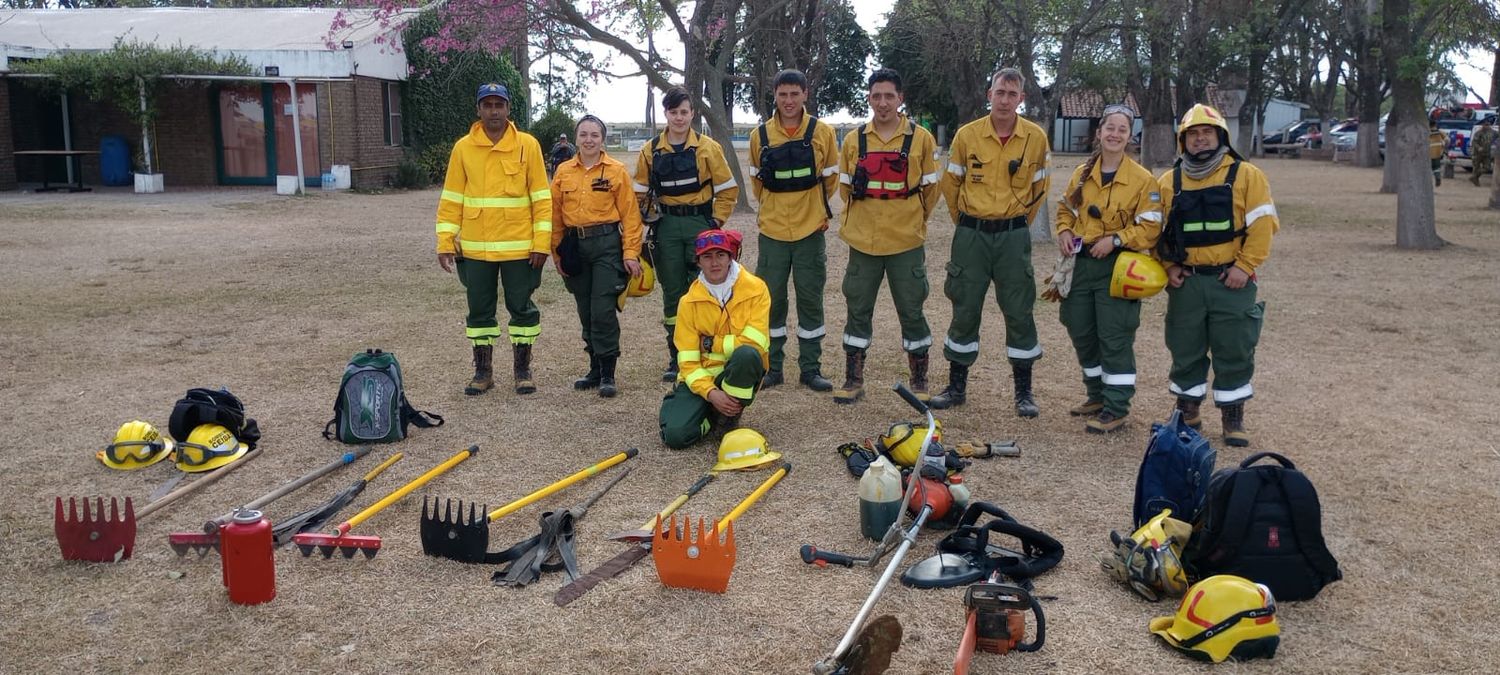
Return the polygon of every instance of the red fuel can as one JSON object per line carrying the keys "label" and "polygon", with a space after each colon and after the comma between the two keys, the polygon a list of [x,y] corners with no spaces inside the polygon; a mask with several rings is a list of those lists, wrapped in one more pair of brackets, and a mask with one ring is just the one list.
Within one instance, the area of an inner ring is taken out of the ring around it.
{"label": "red fuel can", "polygon": [[271,522],[258,510],[239,511],[220,532],[221,556],[223,563],[223,580],[232,602],[249,605],[271,601],[275,596],[274,547]]}

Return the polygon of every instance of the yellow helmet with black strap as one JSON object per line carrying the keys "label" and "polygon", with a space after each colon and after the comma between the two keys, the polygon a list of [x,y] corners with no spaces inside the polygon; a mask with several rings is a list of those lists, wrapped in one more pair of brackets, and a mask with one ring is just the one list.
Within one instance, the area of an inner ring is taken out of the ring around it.
{"label": "yellow helmet with black strap", "polygon": [[1238,159],[1239,155],[1232,148],[1230,141],[1230,131],[1227,121],[1219,110],[1209,105],[1199,103],[1191,107],[1183,116],[1180,121],[1177,132],[1178,148],[1179,153],[1186,153],[1186,133],[1189,128],[1202,125],[1212,126],[1218,130],[1219,143]]}
{"label": "yellow helmet with black strap", "polygon": [[[911,467],[917,464],[924,450],[922,446],[927,429],[926,425],[909,422],[899,422],[890,426],[888,430],[878,438],[879,447],[883,449],[898,466]],[[942,438],[942,424],[935,420],[932,440],[938,443]]]}
{"label": "yellow helmet with black strap", "polygon": [[108,467],[121,470],[134,470],[155,464],[173,454],[175,444],[173,440],[165,437],[150,423],[134,420],[121,425],[112,442],[104,449],[96,452],[96,457]]}
{"label": "yellow helmet with black strap", "polygon": [[1195,659],[1217,663],[1229,658],[1239,660],[1273,657],[1279,643],[1279,624],[1275,615],[1275,601],[1269,588],[1241,577],[1230,575],[1215,575],[1207,578],[1190,587],[1184,596],[1174,616],[1154,618],[1150,623],[1149,630],[1164,639],[1169,646]]}
{"label": "yellow helmet with black strap", "polygon": [[239,440],[228,428],[216,423],[207,423],[196,426],[186,440],[179,443],[176,454],[176,464],[179,469],[187,473],[205,472],[230,464],[247,453],[249,445]]}

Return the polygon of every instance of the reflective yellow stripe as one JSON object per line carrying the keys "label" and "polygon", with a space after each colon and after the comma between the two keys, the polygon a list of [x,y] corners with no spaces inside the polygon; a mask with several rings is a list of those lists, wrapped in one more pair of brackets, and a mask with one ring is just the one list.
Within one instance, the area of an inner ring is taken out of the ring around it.
{"label": "reflective yellow stripe", "polygon": [[664,318],[663,323],[666,326],[675,326],[677,322],[677,318],[678,317],[674,316]]}
{"label": "reflective yellow stripe", "polygon": [[690,351],[679,351],[678,353],[677,360],[680,365],[685,365],[688,363],[700,360],[700,352],[696,350]]}
{"label": "reflective yellow stripe", "polygon": [[806,177],[812,175],[812,168],[807,167],[790,170],[780,171],[774,171],[774,177],[778,179],[784,179]]}
{"label": "reflective yellow stripe", "polygon": [[531,200],[526,197],[471,197],[465,196],[462,201],[465,207],[488,208],[514,208],[530,206]]}
{"label": "reflective yellow stripe", "polygon": [[498,326],[492,327],[480,327],[476,328],[472,327],[466,328],[466,336],[471,338],[482,337],[496,337],[500,335],[500,330]]}
{"label": "reflective yellow stripe", "polygon": [[550,201],[550,189],[542,189],[530,193],[530,198],[533,202],[542,201]]}
{"label": "reflective yellow stripe", "polygon": [[487,242],[482,241],[460,240],[460,247],[466,251],[500,252],[529,251],[531,246],[531,240]]}
{"label": "reflective yellow stripe", "polygon": [[438,222],[436,225],[436,232],[440,234],[447,233],[457,234],[460,230],[460,226],[458,224],[447,222]]}
{"label": "reflective yellow stripe", "polygon": [[769,337],[754,327],[747,325],[741,333],[742,336],[764,349],[769,349]]}
{"label": "reflective yellow stripe", "polygon": [[548,220],[541,221],[537,221],[533,226],[533,230],[536,232],[543,232],[550,233],[552,230],[552,222]]}
{"label": "reflective yellow stripe", "polygon": [[737,387],[724,382],[719,386],[724,392],[738,399],[751,399],[755,393],[753,387]]}
{"label": "reflective yellow stripe", "polygon": [[462,193],[444,189],[441,193],[441,200],[453,202],[462,204],[465,201]]}
{"label": "reflective yellow stripe", "polygon": [[705,360],[712,361],[717,361],[721,363],[721,364],[727,361],[725,354],[714,352],[710,352]]}
{"label": "reflective yellow stripe", "polygon": [[732,352],[734,347],[734,335],[728,335],[720,338],[720,347],[719,351],[724,355],[719,355],[721,359],[726,355]]}
{"label": "reflective yellow stripe", "polygon": [[697,368],[682,379],[686,383],[690,383],[703,377],[713,377],[713,374],[709,370],[702,368]]}
{"label": "reflective yellow stripe", "polygon": [[541,331],[540,325],[534,326],[509,326],[509,334],[513,337],[538,337]]}

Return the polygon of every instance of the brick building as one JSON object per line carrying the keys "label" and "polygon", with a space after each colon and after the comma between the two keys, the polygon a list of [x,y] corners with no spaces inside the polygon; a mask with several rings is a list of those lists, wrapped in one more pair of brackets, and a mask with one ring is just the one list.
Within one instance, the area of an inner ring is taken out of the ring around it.
{"label": "brick building", "polygon": [[[258,73],[253,80],[180,78],[167,81],[158,94],[151,163],[169,186],[274,185],[278,175],[297,175],[297,137],[300,133],[304,184],[313,187],[336,165],[348,166],[353,187],[376,187],[388,184],[404,151],[400,94],[408,69],[396,32],[410,13],[385,26],[367,10],[342,11],[343,28],[332,30],[339,9],[103,8],[0,11],[0,190],[14,190],[20,184],[67,181],[73,171],[60,160],[13,155],[22,150],[99,150],[105,137],[121,136],[140,170],[140,129],[110,102],[94,102],[76,91],[61,96],[43,91],[11,71],[17,61],[44,57],[59,50],[108,50],[120,36],[167,47],[178,44],[243,57]],[[100,185],[104,173],[100,154],[81,158],[83,182]]]}

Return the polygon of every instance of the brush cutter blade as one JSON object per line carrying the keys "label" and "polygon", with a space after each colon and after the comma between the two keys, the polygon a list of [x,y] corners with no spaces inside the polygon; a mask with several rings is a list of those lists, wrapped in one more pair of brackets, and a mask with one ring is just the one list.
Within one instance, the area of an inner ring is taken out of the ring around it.
{"label": "brush cutter blade", "polygon": [[423,550],[426,555],[445,558],[467,563],[483,563],[488,549],[488,507],[469,501],[467,515],[463,500],[445,500],[440,510],[437,498],[424,499],[420,533]]}
{"label": "brush cutter blade", "polygon": [[695,533],[690,519],[685,518],[680,529],[675,514],[667,524],[658,527],[652,542],[652,554],[660,580],[666,587],[689,588],[721,594],[726,591],[734,567],[736,552],[733,523],[727,523],[721,534],[717,520],[709,528],[704,518],[700,517]]}
{"label": "brush cutter blade", "polygon": [[292,540],[304,557],[310,557],[316,549],[326,559],[331,559],[336,551],[346,559],[352,559],[356,553],[363,553],[367,559],[373,558],[381,549],[381,538],[374,536],[346,535],[340,536],[314,532],[306,532],[295,535]]}
{"label": "brush cutter blade", "polygon": [[179,532],[169,534],[169,544],[179,557],[184,556],[191,550],[197,553],[200,559],[204,557],[211,551],[217,552],[219,548],[219,535],[199,532]]}
{"label": "brush cutter blade", "polygon": [[[117,562],[131,557],[136,533],[136,521],[131,498],[125,498],[123,517],[116,498],[111,497],[109,513],[106,517],[102,498],[96,498],[91,512],[89,499],[76,500],[70,497],[68,501],[68,511],[64,512],[62,497],[57,497],[55,503],[55,533],[64,559],[97,562]],[[81,518],[78,507],[79,500],[83,505]]]}

